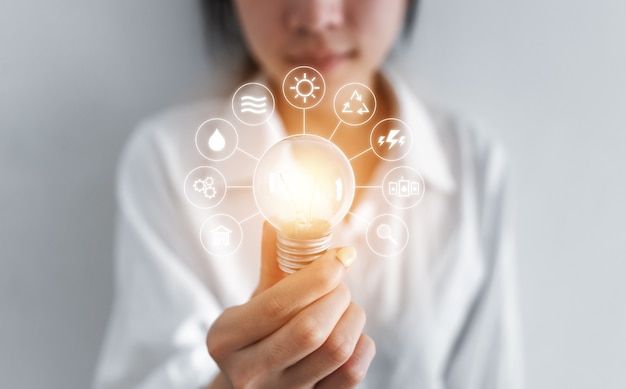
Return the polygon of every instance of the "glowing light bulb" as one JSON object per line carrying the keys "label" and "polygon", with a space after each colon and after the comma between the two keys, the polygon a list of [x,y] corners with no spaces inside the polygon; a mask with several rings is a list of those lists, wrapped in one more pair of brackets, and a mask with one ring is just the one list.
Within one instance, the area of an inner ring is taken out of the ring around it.
{"label": "glowing light bulb", "polygon": [[256,203],[261,213],[277,231],[277,256],[280,268],[287,273],[292,273],[304,267],[314,260],[330,247],[332,238],[331,229],[342,220],[349,210],[354,197],[355,185],[354,173],[349,161],[338,147],[326,139],[313,135],[294,135],[281,140],[268,149],[259,161],[254,176],[253,189]]}

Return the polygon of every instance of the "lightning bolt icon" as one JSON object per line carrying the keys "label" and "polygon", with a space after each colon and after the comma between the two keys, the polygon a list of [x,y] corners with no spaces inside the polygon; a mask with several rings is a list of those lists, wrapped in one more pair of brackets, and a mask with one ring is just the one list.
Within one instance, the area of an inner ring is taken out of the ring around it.
{"label": "lightning bolt icon", "polygon": [[402,147],[405,143],[406,136],[401,136],[398,138],[396,138],[401,131],[401,130],[392,129],[389,132],[386,136],[380,136],[378,140],[378,145],[383,147],[384,143],[389,143],[389,145],[388,149],[394,148],[393,147],[397,144],[401,145]]}
{"label": "lightning bolt icon", "polygon": [[[390,130],[386,138],[386,142],[390,144],[389,149],[391,149],[399,140],[397,139],[395,139],[395,137],[400,131],[401,130],[397,130],[393,129],[395,130]],[[403,142],[403,138],[399,139]]]}

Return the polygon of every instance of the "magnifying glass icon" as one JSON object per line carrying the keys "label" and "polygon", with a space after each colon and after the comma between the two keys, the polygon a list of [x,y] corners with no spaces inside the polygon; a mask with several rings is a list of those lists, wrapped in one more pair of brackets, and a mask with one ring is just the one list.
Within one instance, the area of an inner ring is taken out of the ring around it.
{"label": "magnifying glass icon", "polygon": [[386,240],[390,240],[393,244],[397,246],[398,244],[391,236],[391,227],[387,224],[382,224],[377,227],[376,232],[377,236],[381,239]]}

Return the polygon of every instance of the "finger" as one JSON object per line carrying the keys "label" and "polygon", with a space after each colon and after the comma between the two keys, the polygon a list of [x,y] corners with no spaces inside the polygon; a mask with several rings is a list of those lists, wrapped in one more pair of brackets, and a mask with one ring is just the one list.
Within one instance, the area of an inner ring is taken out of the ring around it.
{"label": "finger", "polygon": [[310,265],[303,269],[283,279],[270,288],[260,293],[245,304],[228,309],[219,317],[210,329],[208,339],[212,339],[212,344],[207,345],[216,353],[227,352],[241,349],[266,337],[281,327],[305,307],[334,290],[342,282],[343,278],[356,256],[355,250],[351,247],[346,247],[339,250],[333,249],[328,251]]}
{"label": "finger", "polygon": [[375,355],[375,345],[373,341],[369,336],[362,334],[357,344],[354,352],[348,361],[330,375],[318,383],[314,389],[336,389],[353,388],[357,385],[364,379],[368,369]]}
{"label": "finger", "polygon": [[259,355],[263,355],[264,365],[261,367],[267,371],[281,371],[301,360],[322,346],[326,341],[350,304],[350,292],[345,284],[340,284],[337,288],[305,308],[282,327],[271,335],[245,350],[246,356],[241,358],[244,362],[247,358],[251,361],[259,359]]}
{"label": "finger", "polygon": [[332,373],[349,360],[354,352],[366,321],[366,317],[364,312],[359,306],[351,302],[348,308],[343,315],[324,344],[318,349],[311,354],[294,365],[288,368],[285,374],[288,382],[295,384],[300,383],[316,383]]}
{"label": "finger", "polygon": [[264,222],[263,226],[261,255],[261,267],[259,284],[253,296],[255,296],[267,289],[279,281],[287,276],[287,274],[280,270],[276,257],[276,231],[268,222]]}

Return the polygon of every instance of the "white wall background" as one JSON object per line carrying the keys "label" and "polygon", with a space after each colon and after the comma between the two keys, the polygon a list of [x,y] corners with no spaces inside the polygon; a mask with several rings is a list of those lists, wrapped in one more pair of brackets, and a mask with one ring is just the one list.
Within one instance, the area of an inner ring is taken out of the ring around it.
{"label": "white wall background", "polygon": [[[624,308],[626,261],[626,176],[626,49],[626,1],[540,0],[511,1],[423,0],[417,37],[399,58],[401,71],[421,74],[410,82],[471,117],[506,143],[510,152],[517,184],[520,275],[529,388],[625,388],[626,312]],[[92,1],[64,0],[29,2],[0,0],[0,388],[86,388],[89,384],[112,298],[112,235],[115,207],[113,195],[114,166],[124,140],[138,120],[167,106],[186,101],[221,87],[210,74],[196,2],[175,2],[162,0]]]}

